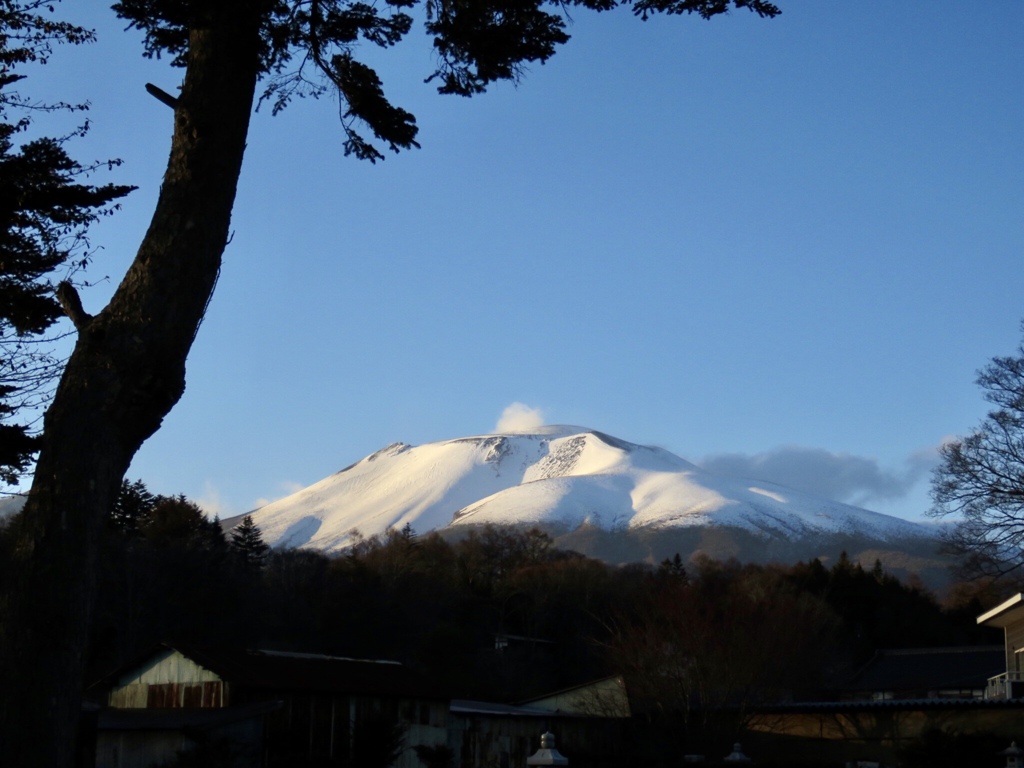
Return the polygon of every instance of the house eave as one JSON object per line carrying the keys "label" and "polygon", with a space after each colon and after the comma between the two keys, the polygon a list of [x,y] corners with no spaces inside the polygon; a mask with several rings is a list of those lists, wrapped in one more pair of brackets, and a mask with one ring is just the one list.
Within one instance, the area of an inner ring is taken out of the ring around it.
{"label": "house eave", "polygon": [[1018,593],[1012,597],[978,617],[976,621],[978,625],[985,625],[995,627],[1004,627],[1014,619],[1009,615],[1011,611],[1024,603],[1024,593]]}

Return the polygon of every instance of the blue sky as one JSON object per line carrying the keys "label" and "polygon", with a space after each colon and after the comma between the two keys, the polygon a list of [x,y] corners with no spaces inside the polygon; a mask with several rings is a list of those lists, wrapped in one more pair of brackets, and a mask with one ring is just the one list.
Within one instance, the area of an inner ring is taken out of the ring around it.
{"label": "blue sky", "polygon": [[[493,430],[504,408],[517,401],[540,411],[546,422],[586,425],[635,442],[660,445],[700,464],[759,473],[910,518],[928,507],[928,468],[935,445],[975,427],[986,411],[973,377],[989,358],[1016,350],[1024,308],[1024,6],[1016,0],[980,3],[778,0],[784,15],[767,21],[742,11],[707,22],[689,16],[638,21],[625,11],[600,16],[574,10],[570,44],[522,80],[471,100],[439,96],[423,81],[433,62],[426,37],[415,33],[396,50],[370,54],[392,99],[417,115],[422,147],[373,166],[344,157],[335,101],[300,102],[274,118],[264,108],[254,119],[220,283],[188,363],[188,391],[129,471],[159,493],[186,493],[225,517],[318,480],[393,441],[415,444]],[[148,80],[173,93],[181,72],[142,57],[139,39],[99,3],[65,4],[61,11],[100,33],[95,46],[63,50],[24,86],[36,96],[92,101],[92,132],[73,149],[77,157],[122,157],[113,180],[139,185],[119,215],[94,228],[93,287],[83,294],[87,310],[98,310],[123,273],[148,223],[169,146],[171,112],[143,90]]]}

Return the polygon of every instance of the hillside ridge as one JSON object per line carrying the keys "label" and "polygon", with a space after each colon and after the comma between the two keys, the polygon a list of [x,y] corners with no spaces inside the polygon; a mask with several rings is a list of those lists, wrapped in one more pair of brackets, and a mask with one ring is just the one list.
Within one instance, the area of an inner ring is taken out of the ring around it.
{"label": "hillside ridge", "polygon": [[397,441],[304,489],[259,508],[252,513],[268,544],[279,547],[306,547],[328,552],[341,551],[359,538],[409,526],[418,533],[487,525],[536,525],[568,532],[587,526],[604,531],[654,531],[694,527],[735,528],[766,540],[799,540],[831,535],[855,536],[881,542],[905,538],[933,539],[936,528],[841,503],[772,483],[711,473],[664,449],[633,443],[590,428],[555,424],[527,432],[510,432],[461,437],[414,446]]}

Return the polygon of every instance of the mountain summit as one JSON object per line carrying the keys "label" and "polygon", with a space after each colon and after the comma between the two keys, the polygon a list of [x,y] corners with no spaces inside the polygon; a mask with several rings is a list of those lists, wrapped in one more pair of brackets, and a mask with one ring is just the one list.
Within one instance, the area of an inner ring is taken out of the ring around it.
{"label": "mountain summit", "polygon": [[267,543],[279,547],[306,547],[328,552],[342,549],[353,542],[355,530],[366,537],[409,524],[417,533],[477,525],[534,525],[568,532],[583,528],[605,531],[665,530],[698,527],[742,529],[764,539],[793,540],[840,534],[882,541],[933,536],[931,527],[829,500],[767,482],[710,473],[663,449],[633,444],[594,430],[570,426],[550,426],[523,433],[490,434],[414,446],[396,442],[311,486],[256,510],[253,515]]}

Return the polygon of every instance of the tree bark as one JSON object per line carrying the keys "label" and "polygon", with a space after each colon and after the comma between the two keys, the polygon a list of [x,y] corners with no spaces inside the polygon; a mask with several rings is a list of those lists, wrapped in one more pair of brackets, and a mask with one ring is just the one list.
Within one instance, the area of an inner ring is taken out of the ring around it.
{"label": "tree bark", "polygon": [[14,537],[15,550],[6,567],[0,631],[0,762],[14,766],[70,766],[74,763],[76,731],[80,717],[83,660],[87,647],[96,577],[96,556],[105,518],[134,454],[184,393],[186,358],[214,288],[226,243],[259,69],[259,2],[196,2],[183,85],[176,107],[170,157],[151,224],[132,265],[109,304],[95,317],[77,312],[78,339],[44,423],[43,439],[31,492]]}

